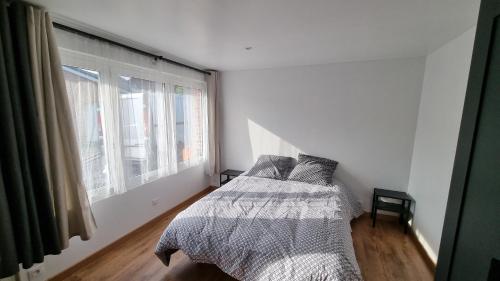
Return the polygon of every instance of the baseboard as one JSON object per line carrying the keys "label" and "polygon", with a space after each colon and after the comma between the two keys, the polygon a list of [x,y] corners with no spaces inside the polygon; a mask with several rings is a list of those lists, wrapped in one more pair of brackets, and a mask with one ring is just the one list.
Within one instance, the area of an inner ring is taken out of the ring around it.
{"label": "baseboard", "polygon": [[427,266],[432,272],[434,275],[436,271],[436,265],[429,255],[416,235],[414,230],[412,229],[414,228],[409,227],[409,232],[410,236],[415,243],[420,254],[422,255]]}
{"label": "baseboard", "polygon": [[216,188],[212,186],[210,186],[197,193],[186,200],[165,212],[154,218],[123,236],[115,241],[94,253],[72,266],[63,271],[48,280],[55,281],[66,280],[75,272],[79,269],[86,266],[90,263],[98,256],[105,254],[110,251],[120,246],[124,242],[131,237],[140,232],[150,227],[156,223],[177,212],[181,209],[186,207],[190,205],[196,201],[201,197],[209,193]]}

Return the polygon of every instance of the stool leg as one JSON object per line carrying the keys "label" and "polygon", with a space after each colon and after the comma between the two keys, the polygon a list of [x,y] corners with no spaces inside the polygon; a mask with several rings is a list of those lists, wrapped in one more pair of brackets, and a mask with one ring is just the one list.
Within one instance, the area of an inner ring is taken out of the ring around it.
{"label": "stool leg", "polygon": [[408,201],[408,206],[409,207],[405,208],[404,223],[404,233],[407,234],[408,230],[408,222],[410,217],[411,207],[411,201]]}
{"label": "stool leg", "polygon": [[373,220],[374,211],[375,203],[375,196],[373,196],[372,199],[372,203],[370,216]]}
{"label": "stool leg", "polygon": [[404,221],[404,233],[407,234],[408,230],[408,215],[405,210]]}
{"label": "stool leg", "polygon": [[405,200],[402,200],[402,205],[401,203],[402,209],[402,210],[399,216],[399,224],[403,224],[404,220],[404,213],[406,209]]}
{"label": "stool leg", "polygon": [[372,210],[370,215],[372,219],[374,217],[375,207],[375,203],[378,199],[376,195],[375,197],[375,193],[372,198]]}
{"label": "stool leg", "polygon": [[377,208],[374,208],[374,212],[372,213],[373,217],[372,222],[372,227],[375,227],[376,220]]}

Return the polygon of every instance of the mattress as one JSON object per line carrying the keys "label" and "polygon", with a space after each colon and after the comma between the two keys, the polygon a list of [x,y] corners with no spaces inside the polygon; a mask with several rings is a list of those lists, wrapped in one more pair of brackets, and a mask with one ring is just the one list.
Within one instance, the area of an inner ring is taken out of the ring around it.
{"label": "mattress", "polygon": [[180,249],[195,262],[215,264],[225,272],[237,279],[250,281],[257,280],[363,280],[355,256],[351,235],[350,220],[362,213],[360,206],[348,189],[338,182],[331,186],[312,185],[305,183],[244,176],[240,176],[196,202],[176,216],[162,234],[155,251],[156,255],[168,266],[171,254]]}

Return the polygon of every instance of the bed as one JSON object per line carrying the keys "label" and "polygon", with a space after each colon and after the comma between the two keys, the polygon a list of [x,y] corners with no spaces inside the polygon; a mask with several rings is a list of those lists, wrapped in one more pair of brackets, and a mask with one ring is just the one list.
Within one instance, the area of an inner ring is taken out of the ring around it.
{"label": "bed", "polygon": [[180,249],[194,262],[215,264],[226,273],[239,280],[363,280],[356,260],[351,235],[350,221],[362,213],[360,206],[347,187],[336,180],[329,186],[311,184],[302,182],[288,181],[242,175],[206,196],[178,214],[167,227],[160,239],[155,252],[165,265],[169,265],[171,254]]}

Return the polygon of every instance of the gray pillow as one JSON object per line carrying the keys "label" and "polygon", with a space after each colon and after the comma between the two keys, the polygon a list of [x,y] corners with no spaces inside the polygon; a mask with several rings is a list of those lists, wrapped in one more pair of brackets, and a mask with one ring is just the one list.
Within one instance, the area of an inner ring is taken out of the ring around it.
{"label": "gray pillow", "polygon": [[245,176],[251,176],[258,177],[275,179],[280,180],[286,180],[289,174],[294,167],[296,162],[295,158],[273,155],[261,155],[253,166]]}
{"label": "gray pillow", "polygon": [[299,154],[298,158],[298,162],[294,169],[291,172],[287,180],[304,182],[312,184],[321,185],[328,185],[332,184],[333,174],[335,170],[338,163],[337,161],[332,160],[325,158],[302,154]]}

